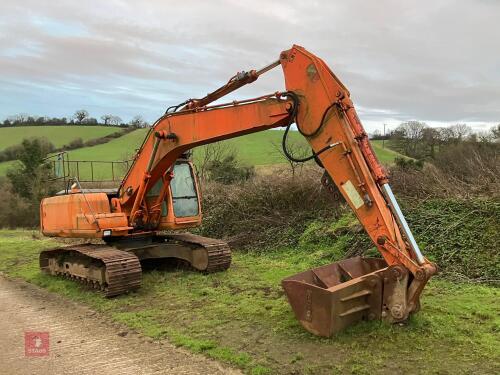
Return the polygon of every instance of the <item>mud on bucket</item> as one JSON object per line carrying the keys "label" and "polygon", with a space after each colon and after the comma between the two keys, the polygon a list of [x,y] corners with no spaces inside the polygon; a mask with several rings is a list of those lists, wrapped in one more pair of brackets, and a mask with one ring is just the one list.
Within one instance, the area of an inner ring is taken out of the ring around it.
{"label": "mud on bucket", "polygon": [[301,322],[305,329],[316,335],[328,337],[352,324],[362,320],[380,319],[382,310],[383,286],[383,274],[388,264],[382,259],[356,257],[306,271],[287,278],[282,281],[283,287],[297,319]]}

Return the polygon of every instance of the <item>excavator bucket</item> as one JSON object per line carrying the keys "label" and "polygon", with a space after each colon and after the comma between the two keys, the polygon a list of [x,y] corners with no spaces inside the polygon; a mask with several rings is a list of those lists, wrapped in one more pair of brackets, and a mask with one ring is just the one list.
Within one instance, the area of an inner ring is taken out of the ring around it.
{"label": "excavator bucket", "polygon": [[387,264],[383,259],[355,257],[313,269],[294,275],[283,280],[282,284],[295,315],[305,329],[316,335],[328,337],[361,320],[381,319],[382,315],[384,280],[384,275],[387,269]]}

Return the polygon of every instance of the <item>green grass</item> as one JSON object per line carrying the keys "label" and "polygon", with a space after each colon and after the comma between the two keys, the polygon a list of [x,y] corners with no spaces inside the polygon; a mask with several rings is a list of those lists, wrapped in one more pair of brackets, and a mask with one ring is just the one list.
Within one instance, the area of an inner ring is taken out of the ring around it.
{"label": "green grass", "polygon": [[[260,166],[266,166],[287,163],[285,159],[276,148],[281,148],[282,130],[268,130],[252,134],[224,141],[222,141],[237,152],[240,162],[247,165]],[[131,159],[136,149],[140,147],[147,131],[146,129],[140,129],[113,140],[105,144],[68,151],[69,160],[96,161],[117,161]],[[72,134],[69,140],[85,135],[92,139],[99,136],[90,136],[90,132],[94,129],[108,130],[112,132],[115,128],[93,127],[83,127],[74,126],[70,127],[57,127],[62,134],[55,139],[59,142],[63,134]],[[380,141],[373,141],[373,147],[381,162],[387,165],[391,164],[395,157],[402,155],[387,148],[382,148]],[[106,165],[95,165],[96,173],[94,177],[106,179],[111,177],[111,168]],[[293,144],[305,143],[303,138],[296,130],[289,133],[289,142]],[[15,161],[0,163],[0,176],[5,175],[7,170],[15,165]],[[90,166],[82,164],[81,176],[90,176]],[[41,127],[37,131],[40,136],[45,136],[52,141],[50,133],[44,134]],[[200,152],[195,149],[194,156],[195,162],[199,159]],[[16,130],[21,128],[0,129],[1,130]],[[79,133],[77,128],[82,128]]]}
{"label": "green grass", "polygon": [[[114,139],[107,143],[99,145],[72,150],[67,152],[69,160],[96,161],[111,161],[130,160],[135,153],[135,150],[141,145],[146,133],[147,129],[139,129]],[[111,170],[109,165],[103,165],[96,164],[94,167],[96,171],[95,179],[102,179],[110,178],[111,174]],[[0,176],[6,175],[8,169],[14,167],[17,161],[0,163]],[[90,177],[90,164],[81,164],[80,176],[86,176]]]}
{"label": "green grass", "polygon": [[[283,130],[267,130],[267,131],[251,134],[245,136],[224,141],[230,147],[236,150],[241,161],[246,164],[258,166],[265,165],[270,165],[286,163],[286,161],[280,153],[283,134]],[[303,142],[303,144],[307,144],[304,139],[298,132],[294,131],[289,133],[289,141],[293,143]]]}
{"label": "green grass", "polygon": [[[273,144],[281,145],[281,138],[284,132],[270,130],[224,141],[229,147],[235,149],[241,162],[250,165],[267,165],[286,162],[282,156],[274,149]],[[139,148],[146,134],[147,129],[140,129],[114,140],[106,144],[74,150],[69,152],[70,160],[122,160],[132,157],[135,150]],[[302,138],[297,132],[293,132],[290,138],[294,141],[299,140]],[[195,161],[197,153],[195,149]]]}
{"label": "green grass", "polygon": [[105,299],[68,281],[43,275],[38,271],[37,255],[40,250],[52,246],[53,241],[40,238],[35,231],[0,231],[0,270],[11,277],[19,277],[59,294],[88,305],[139,332],[154,339],[167,338],[176,345],[238,367],[250,374],[366,374],[406,373],[453,374],[465,373],[496,374],[500,372],[500,312],[498,302],[500,295],[498,288],[474,284],[452,283],[435,277],[426,288],[422,301],[422,310],[405,325],[389,325],[378,322],[361,323],[330,339],[316,337],[306,332],[295,319],[280,286],[280,279],[319,264],[318,250],[324,255],[329,249],[315,249],[311,252],[301,249],[283,249],[261,254],[235,252],[233,266],[226,272],[207,275],[173,267],[145,272],[141,289],[137,292],[111,299]]}
{"label": "green grass", "polygon": [[76,149],[68,152],[70,160],[94,160],[113,161],[130,159],[134,156],[135,152],[141,145],[147,131],[147,129],[138,129],[121,137],[114,139],[107,143],[95,146]]}
{"label": "green grass", "polygon": [[56,147],[60,147],[80,137],[84,142],[91,139],[100,138],[115,132],[119,131],[119,128],[106,126],[84,126],[68,125],[66,126],[40,126],[18,127],[0,128],[0,151],[8,147],[20,144],[26,138],[36,138],[45,137]]}
{"label": "green grass", "polygon": [[391,149],[390,144],[387,140],[384,146],[381,140],[372,140],[370,142],[379,160],[382,164],[389,165],[393,163],[395,158],[397,157],[401,158],[410,159],[410,158]]}
{"label": "green grass", "polygon": [[[261,132],[250,134],[240,137],[227,140],[222,142],[236,151],[241,162],[245,164],[258,166],[263,165],[271,165],[285,163],[287,162],[276,148],[281,149],[281,142],[284,131],[278,130],[269,130]],[[70,160],[123,160],[132,156],[135,150],[141,145],[146,133],[147,129],[140,129],[114,140],[106,144],[74,150],[69,152]],[[395,157],[400,156],[400,154],[387,148],[382,148],[381,143],[375,140],[374,148],[382,163],[392,163]],[[296,143],[304,142],[304,138],[298,132],[294,131],[289,133],[289,142]],[[195,148],[195,162],[199,154]]]}

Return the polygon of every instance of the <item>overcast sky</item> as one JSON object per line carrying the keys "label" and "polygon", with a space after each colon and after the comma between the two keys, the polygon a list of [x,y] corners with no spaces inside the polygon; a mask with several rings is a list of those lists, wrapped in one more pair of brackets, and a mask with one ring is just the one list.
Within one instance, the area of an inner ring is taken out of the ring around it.
{"label": "overcast sky", "polygon": [[[500,0],[441,0],[313,1],[309,0],[199,1],[179,0],[117,1],[0,0],[0,119],[18,113],[54,116],[71,116],[77,108],[86,108],[94,118],[106,113],[118,115],[127,121],[136,113],[153,122],[167,107],[192,97],[200,97],[224,83],[237,71],[258,68],[278,58],[280,52],[295,43],[303,46],[324,59],[349,89],[362,120],[369,131],[382,127],[384,122],[393,127],[404,120],[415,119],[438,125],[466,122],[479,129],[500,122]],[[277,69],[230,97],[240,99],[283,89],[281,70]]]}

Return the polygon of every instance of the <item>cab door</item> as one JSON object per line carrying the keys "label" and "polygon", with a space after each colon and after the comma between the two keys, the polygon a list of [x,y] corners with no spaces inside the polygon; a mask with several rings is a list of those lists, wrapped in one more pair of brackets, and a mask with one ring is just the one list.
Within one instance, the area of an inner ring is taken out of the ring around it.
{"label": "cab door", "polygon": [[192,227],[201,224],[201,204],[198,184],[193,164],[187,160],[178,160],[175,164],[173,170],[173,177],[171,180],[162,209],[162,213],[160,223],[160,229],[179,229]]}

